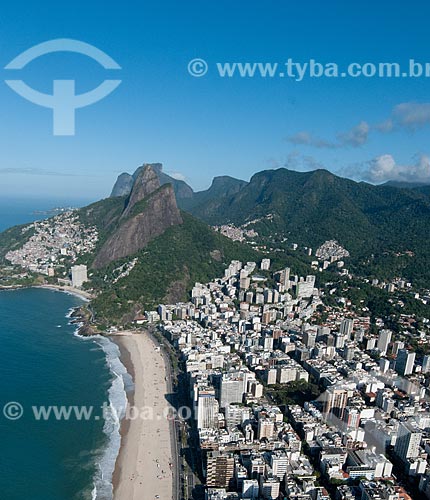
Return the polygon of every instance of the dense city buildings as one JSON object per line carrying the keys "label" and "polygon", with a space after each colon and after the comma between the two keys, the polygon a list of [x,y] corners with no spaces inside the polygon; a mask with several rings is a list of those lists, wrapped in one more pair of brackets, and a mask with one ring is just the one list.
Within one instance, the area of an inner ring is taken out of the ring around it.
{"label": "dense city buildings", "polygon": [[[266,257],[260,263],[232,261],[222,277],[206,284],[196,283],[192,290],[189,303],[161,304],[156,311],[146,311],[146,321],[159,323],[159,329],[176,349],[186,374],[199,446],[203,457],[207,499],[277,499],[283,497],[303,500],[328,499],[409,499],[394,472],[412,480],[416,491],[430,491],[430,476],[427,461],[430,425],[430,407],[425,396],[425,375],[430,369],[430,358],[426,355],[419,364],[414,353],[381,319],[372,330],[369,315],[346,307],[327,307],[315,276],[293,276],[290,268],[276,269]],[[326,251],[334,251],[332,258],[343,251],[329,244]]]}

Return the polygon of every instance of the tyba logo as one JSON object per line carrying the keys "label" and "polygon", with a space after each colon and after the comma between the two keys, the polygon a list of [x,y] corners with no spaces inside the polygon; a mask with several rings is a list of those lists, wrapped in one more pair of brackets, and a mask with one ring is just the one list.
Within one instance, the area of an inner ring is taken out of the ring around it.
{"label": "tyba logo", "polygon": [[[53,80],[53,94],[45,94],[32,88],[21,80],[5,80],[6,84],[18,94],[29,101],[41,106],[53,109],[53,134],[57,136],[71,136],[75,134],[75,110],[95,103],[106,97],[118,87],[122,80],[107,79],[91,91],[76,96],[75,91],[75,80]],[[122,69],[112,58],[102,51],[91,45],[81,41],[70,39],[55,39],[33,46],[16,57],[4,68],[8,70],[19,70],[24,68],[27,64],[41,56],[58,52],[72,52],[85,55],[96,61],[104,68],[110,70]]]}

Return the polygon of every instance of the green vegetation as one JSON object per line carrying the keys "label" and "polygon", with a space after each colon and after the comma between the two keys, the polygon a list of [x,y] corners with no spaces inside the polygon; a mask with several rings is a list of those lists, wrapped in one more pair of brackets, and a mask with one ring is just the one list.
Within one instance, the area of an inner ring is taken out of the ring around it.
{"label": "green vegetation", "polygon": [[303,405],[304,402],[312,401],[318,398],[322,392],[317,384],[300,380],[301,381],[296,381],[285,384],[279,384],[267,390],[267,391],[276,403],[280,405],[297,404]]}
{"label": "green vegetation", "polygon": [[[258,252],[249,245],[232,241],[213,231],[204,223],[182,211],[184,223],[170,228],[135,255],[114,262],[99,271],[91,269],[95,256],[108,239],[118,228],[127,197],[108,198],[76,211],[82,224],[89,226],[97,226],[99,241],[94,253],[80,256],[77,263],[88,265],[90,281],[86,286],[101,292],[91,305],[100,327],[112,322],[131,322],[138,311],[156,307],[159,303],[186,300],[190,289],[196,281],[206,282],[223,274],[225,268],[232,259],[259,261],[266,256],[272,260],[271,271],[291,267],[291,273],[303,276],[311,272],[310,264],[313,259],[300,251],[291,251],[291,243],[315,248],[327,239],[336,239],[352,254],[345,264],[355,275],[383,279],[399,276],[412,281],[416,287],[428,287],[430,280],[430,248],[424,236],[430,232],[430,199],[428,190],[369,185],[340,178],[322,170],[303,173],[281,169],[257,173],[248,184],[227,177],[219,178],[209,190],[189,201],[188,210],[210,224],[232,223],[239,225],[256,220],[250,227],[260,234],[255,240],[259,248]],[[412,297],[407,290],[396,293],[396,297],[359,279],[349,280],[340,277],[330,269],[317,275],[317,287],[331,282],[325,291],[324,304],[337,308],[340,297],[348,297],[356,310],[368,308],[373,321],[382,316],[387,326],[398,332],[397,320],[401,314],[414,314],[419,318],[429,317],[429,307]],[[17,226],[0,234],[0,264],[8,265],[4,258],[8,250],[19,248],[32,236],[33,230],[22,231],[25,226]],[[281,398],[296,398],[295,391],[310,398],[313,389],[293,386],[293,390],[279,393]],[[136,256],[139,260],[129,274],[115,282],[119,267],[130,263]],[[148,201],[147,197],[134,206],[130,216],[144,210]],[[318,322],[323,322],[327,314],[321,307]],[[71,264],[65,259],[64,274]],[[327,291],[331,289],[337,289],[332,295]]]}
{"label": "green vegetation", "polygon": [[0,263],[8,265],[8,261],[6,261],[5,256],[8,251],[17,249],[21,247],[25,242],[29,240],[34,233],[34,229],[23,230],[27,225],[20,225],[8,229],[0,234]]}
{"label": "green vegetation", "polygon": [[[187,299],[187,294],[195,282],[206,282],[218,276],[222,276],[225,268],[232,259],[246,260],[260,260],[260,256],[247,246],[232,241],[213,231],[204,224],[187,214],[183,214],[184,224],[170,228],[161,236],[154,240],[144,249],[134,256],[112,263],[104,269],[92,272],[90,285],[102,292],[92,303],[97,320],[123,320],[141,309],[156,307],[160,302]],[[130,261],[134,257],[138,257],[138,262],[129,275],[121,279],[116,283],[112,283],[110,277],[115,268]]]}
{"label": "green vegetation", "polygon": [[23,275],[17,274],[10,274],[6,272],[2,269],[0,269],[0,289],[4,288],[17,287],[26,287],[43,284],[43,278],[33,273],[23,273]]}
{"label": "green vegetation", "polygon": [[124,208],[126,197],[116,197],[114,198],[107,198],[94,203],[78,210],[78,214],[80,222],[87,227],[94,226],[98,229],[99,236],[98,248],[100,248],[114,229],[117,227],[118,221]]}
{"label": "green vegetation", "polygon": [[[324,304],[331,306],[336,306],[338,298],[347,296],[356,309],[368,308],[372,320],[379,318],[384,318],[388,321],[387,326],[396,331],[397,327],[397,320],[400,314],[415,315],[419,318],[430,317],[430,306],[423,303],[417,300],[407,291],[397,291],[395,295],[385,290],[372,285],[361,280],[354,279],[337,283],[336,290],[333,294],[326,294],[324,298]],[[390,323],[389,317],[393,317]],[[329,288],[333,288],[332,284]]]}
{"label": "green vegetation", "polygon": [[419,286],[428,286],[430,279],[430,250],[425,237],[430,231],[430,199],[427,191],[386,186],[375,186],[338,177],[326,171],[300,172],[280,169],[260,172],[254,175],[250,182],[236,194],[208,201],[205,206],[189,210],[196,216],[212,224],[232,223],[239,225],[252,220],[259,219],[252,227],[264,238],[272,238],[274,234],[287,238],[288,242],[315,248],[327,240],[336,239],[352,254],[347,265],[352,271],[365,276],[384,278],[400,276],[413,280]]}
{"label": "green vegetation", "polygon": [[[81,223],[87,227],[95,226],[99,234],[99,240],[93,253],[79,256],[76,264],[87,264],[90,280],[84,287],[100,292],[91,307],[99,328],[103,328],[112,323],[130,323],[139,311],[155,307],[162,302],[172,302],[189,299],[188,294],[195,281],[206,282],[214,278],[223,276],[224,270],[233,259],[259,261],[266,256],[272,259],[272,269],[281,269],[286,266],[291,267],[293,273],[305,274],[311,271],[307,260],[289,252],[272,255],[258,252],[248,245],[233,241],[214,231],[204,223],[183,212],[184,224],[169,228],[164,234],[154,240],[145,248],[136,254],[116,261],[101,270],[93,270],[91,266],[97,253],[112,233],[119,227],[121,217],[127,197],[108,198],[92,204],[77,211]],[[33,230],[21,231],[25,226],[10,228],[0,235],[0,257],[4,257],[8,250],[21,247],[33,233]],[[119,267],[130,263],[137,256],[138,262],[128,275],[115,282],[115,277],[120,274]],[[147,202],[146,198],[133,207],[133,213],[143,210]],[[34,282],[33,278],[15,281],[12,284],[30,284]],[[71,266],[65,256],[64,271]]]}
{"label": "green vegetation", "polygon": [[247,184],[247,182],[227,176],[219,176],[214,178],[210,188],[204,191],[196,192],[192,193],[192,196],[188,196],[183,198],[177,196],[179,207],[189,212],[197,213],[201,210],[204,210],[209,202],[217,203],[217,201],[222,199],[226,196],[230,196],[236,194],[243,187]]}

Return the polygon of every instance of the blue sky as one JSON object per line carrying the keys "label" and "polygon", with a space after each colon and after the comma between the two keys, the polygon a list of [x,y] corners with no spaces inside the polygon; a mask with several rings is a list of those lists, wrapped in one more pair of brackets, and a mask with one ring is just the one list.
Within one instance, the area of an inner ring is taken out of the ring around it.
{"label": "blue sky", "polygon": [[[305,78],[300,83],[287,78],[221,78],[216,71],[216,62],[282,62],[290,58],[302,64],[312,59],[324,63],[334,62],[343,67],[351,63],[397,62],[404,67],[410,59],[430,63],[428,36],[429,5],[416,1],[395,5],[387,1],[372,2],[270,1],[261,2],[202,1],[145,1],[135,2],[19,2],[3,5],[0,17],[1,69],[26,48],[55,38],[70,38],[90,43],[107,53],[123,68],[118,72],[106,71],[88,57],[69,53],[44,55],[15,75],[43,93],[51,92],[53,79],[75,79],[78,93],[89,91],[107,78],[119,77],[123,82],[108,98],[76,112],[76,136],[52,136],[52,111],[33,104],[14,93],[4,82],[0,82],[1,115],[0,126],[0,196],[55,197],[95,199],[107,196],[118,173],[133,170],[144,162],[163,162],[165,171],[186,179],[196,190],[208,187],[213,176],[227,174],[248,180],[258,170],[283,166],[303,170],[322,167],[344,176],[376,182],[390,179],[429,181],[430,78],[336,78]],[[203,58],[208,62],[209,72],[201,78],[190,77],[186,66],[192,58]],[[2,69],[2,80],[10,78],[10,71]]]}

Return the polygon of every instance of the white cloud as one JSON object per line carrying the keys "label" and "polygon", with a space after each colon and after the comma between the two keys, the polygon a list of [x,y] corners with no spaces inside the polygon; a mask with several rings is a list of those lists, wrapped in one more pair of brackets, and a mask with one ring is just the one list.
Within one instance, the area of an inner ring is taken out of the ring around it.
{"label": "white cloud", "polygon": [[430,124],[430,103],[406,102],[405,103],[401,103],[395,106],[392,110],[389,118],[382,122],[374,126],[374,128],[382,132],[390,132],[394,130],[404,129],[415,130]]}
{"label": "white cloud", "polygon": [[316,136],[306,131],[301,131],[294,135],[287,138],[287,141],[295,145],[305,145],[317,148],[338,149],[346,147],[359,147],[367,143],[370,127],[367,122],[361,121],[360,123],[348,131],[337,134],[337,141],[331,142]]}
{"label": "white cloud", "polygon": [[393,110],[392,117],[394,124],[405,127],[414,129],[430,123],[430,103],[423,103],[409,102],[397,105]]}
{"label": "white cloud", "polygon": [[325,169],[326,167],[312,156],[308,155],[303,155],[296,151],[292,151],[287,157],[285,161],[281,162],[273,161],[272,164],[272,168],[278,168],[283,167],[291,170],[300,171],[310,171],[320,169]]}
{"label": "white cloud", "polygon": [[307,131],[301,131],[287,138],[287,141],[295,145],[304,145],[318,148],[337,149],[347,147],[360,147],[367,143],[370,133],[377,131],[385,133],[389,133],[396,130],[409,130],[413,131],[426,126],[430,124],[430,103],[406,102],[397,105],[392,108],[390,115],[382,122],[370,125],[366,121],[362,121],[350,130],[345,132],[337,133],[337,141],[329,141],[314,135]]}
{"label": "white cloud", "polygon": [[342,145],[348,145],[353,147],[357,147],[361,146],[367,142],[370,128],[368,123],[362,120],[358,125],[354,127],[349,131],[338,135],[339,143]]}
{"label": "white cloud", "polygon": [[303,131],[287,138],[287,141],[295,145],[307,145],[318,148],[336,148],[335,144],[324,140],[306,131]]}
{"label": "white cloud", "polygon": [[362,174],[362,178],[371,182],[380,183],[390,180],[413,182],[430,182],[430,158],[426,155],[420,155],[413,164],[407,165],[402,165],[397,163],[392,155],[386,154],[378,157],[366,163]]}

